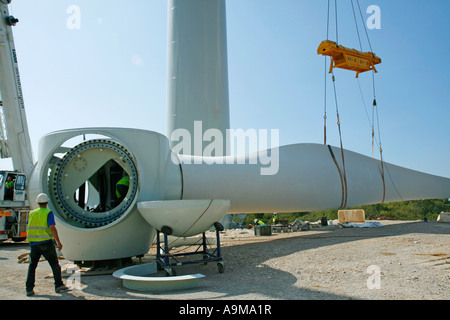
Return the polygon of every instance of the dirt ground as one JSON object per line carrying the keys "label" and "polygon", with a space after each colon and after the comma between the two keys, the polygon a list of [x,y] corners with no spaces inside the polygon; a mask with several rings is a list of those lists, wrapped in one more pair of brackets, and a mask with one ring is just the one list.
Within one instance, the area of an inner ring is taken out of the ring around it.
{"label": "dirt ground", "polygon": [[[69,292],[57,295],[53,289],[53,279],[46,277],[52,273],[47,262],[40,262],[36,276],[36,295],[29,299],[25,294],[25,283],[28,263],[18,263],[18,256],[28,251],[28,244],[7,242],[0,245],[0,300],[139,300],[143,299],[172,300],[371,300],[450,300],[450,223],[411,221],[380,221],[383,226],[376,228],[341,228],[337,225],[314,228],[310,230],[287,233],[275,233],[270,236],[255,236],[252,230],[226,230],[221,233],[222,253],[226,271],[220,274],[215,263],[176,267],[177,275],[199,273],[204,275],[198,287],[172,292],[138,292],[123,287],[122,282],[111,275],[80,276],[81,285]],[[144,263],[154,260],[153,252],[149,252],[144,258]],[[61,265],[67,267],[72,261],[60,260]],[[214,232],[207,235],[214,238]]]}

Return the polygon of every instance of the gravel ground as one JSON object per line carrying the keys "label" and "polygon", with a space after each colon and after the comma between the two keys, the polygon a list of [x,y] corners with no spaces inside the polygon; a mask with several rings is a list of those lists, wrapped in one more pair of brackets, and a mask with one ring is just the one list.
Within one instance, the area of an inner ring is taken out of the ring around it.
{"label": "gravel ground", "polygon": [[[18,256],[29,251],[26,243],[4,243],[0,245],[0,299],[5,300],[116,300],[153,299],[176,300],[312,300],[450,300],[450,223],[411,221],[380,221],[383,226],[378,228],[340,228],[336,225],[289,233],[279,233],[268,236],[256,237],[252,230],[226,230],[221,233],[222,252],[226,272],[218,274],[216,264],[180,266],[176,268],[178,275],[196,273],[204,274],[199,287],[180,291],[155,293],[133,291],[123,287],[121,281],[109,275],[81,276],[81,286],[67,293],[56,294],[53,289],[53,279],[46,277],[52,272],[46,261],[39,264],[36,277],[36,296],[28,299],[25,294],[25,282],[28,263],[18,263]],[[151,251],[144,258],[144,262],[151,262],[155,257]],[[67,267],[72,261],[60,260],[61,265]],[[214,232],[207,235],[214,238]],[[178,251],[184,248],[174,248]]]}

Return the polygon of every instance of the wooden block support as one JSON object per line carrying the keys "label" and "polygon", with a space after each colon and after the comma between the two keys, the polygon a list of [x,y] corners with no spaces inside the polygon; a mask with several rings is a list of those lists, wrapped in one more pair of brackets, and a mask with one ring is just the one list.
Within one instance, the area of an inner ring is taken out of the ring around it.
{"label": "wooden block support", "polygon": [[438,217],[437,221],[440,222],[445,222],[450,223],[450,212],[441,212],[441,213]]}
{"label": "wooden block support", "polygon": [[361,209],[357,209],[355,210],[339,210],[338,213],[338,219],[339,223],[354,222],[365,222],[365,211]]}

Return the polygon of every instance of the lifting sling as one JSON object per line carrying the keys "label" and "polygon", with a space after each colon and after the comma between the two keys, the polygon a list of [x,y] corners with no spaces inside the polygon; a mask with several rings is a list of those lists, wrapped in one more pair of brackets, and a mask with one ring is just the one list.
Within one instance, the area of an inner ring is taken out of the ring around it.
{"label": "lifting sling", "polygon": [[340,68],[348,70],[356,71],[356,78],[358,78],[360,73],[373,70],[375,72],[377,72],[375,65],[380,64],[382,60],[373,53],[369,52],[364,52],[358,51],[354,49],[350,49],[340,45],[333,41],[325,40],[319,46],[317,53],[322,55],[331,57],[331,63],[329,72],[331,73],[334,68]]}
{"label": "lifting sling", "polygon": [[[338,44],[338,19],[337,0],[335,0],[336,42],[328,40],[330,20],[330,0],[328,0],[327,29],[327,40],[321,42],[317,50],[317,54],[325,56],[325,87],[324,110],[324,144],[327,145],[327,132],[326,128],[327,122],[327,56],[331,57],[331,63],[328,71],[332,76],[339,133],[342,164],[342,171],[330,146],[328,146],[331,155],[336,165],[341,179],[342,197],[340,208],[345,208],[347,205],[347,200],[348,196],[346,170],[344,156],[338,104],[335,81],[334,68],[340,68],[345,70],[356,71],[356,76],[359,86],[359,74],[372,70],[374,97],[372,119],[372,154],[375,137],[374,118],[374,113],[377,108],[375,93],[375,80],[374,73],[378,72],[374,66],[381,63],[381,59],[372,52],[363,52],[361,42],[355,10],[352,0],[351,1],[352,8],[361,51],[347,48]],[[383,189],[382,204],[386,199],[385,168],[384,164],[380,136],[379,148],[380,146],[381,174]],[[360,6],[358,0],[356,0],[364,27],[365,25]],[[366,28],[365,30],[371,51],[373,52]],[[360,87],[361,96],[363,96]],[[378,110],[377,112],[377,121],[378,119]]]}

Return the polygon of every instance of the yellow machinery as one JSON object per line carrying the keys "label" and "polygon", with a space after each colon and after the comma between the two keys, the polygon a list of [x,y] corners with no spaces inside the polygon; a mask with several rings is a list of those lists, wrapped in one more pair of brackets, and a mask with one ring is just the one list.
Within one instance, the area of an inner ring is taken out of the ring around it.
{"label": "yellow machinery", "polygon": [[334,68],[340,68],[357,72],[356,77],[361,73],[372,70],[378,72],[374,66],[381,63],[381,59],[371,52],[364,52],[358,51],[354,49],[350,49],[340,45],[333,41],[326,40],[321,43],[319,47],[317,52],[322,55],[331,57],[330,74]]}

